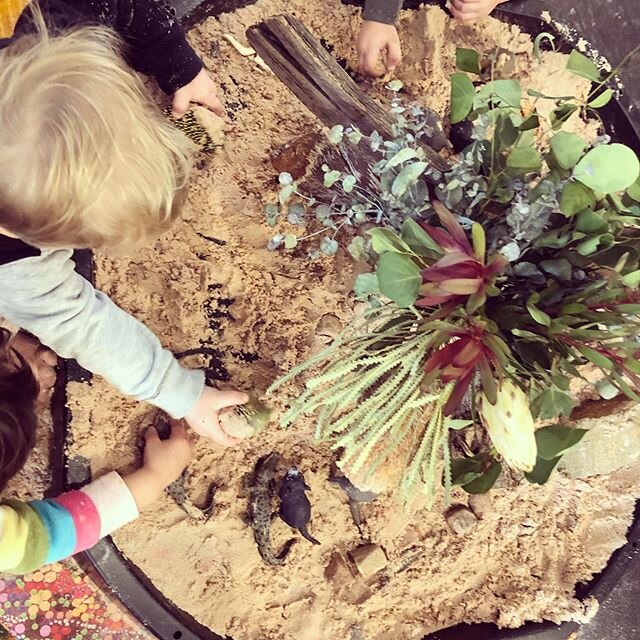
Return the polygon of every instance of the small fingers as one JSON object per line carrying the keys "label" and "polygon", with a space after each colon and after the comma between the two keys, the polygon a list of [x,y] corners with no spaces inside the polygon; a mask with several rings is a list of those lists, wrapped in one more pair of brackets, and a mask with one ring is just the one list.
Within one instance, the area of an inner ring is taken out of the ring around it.
{"label": "small fingers", "polygon": [[384,75],[385,71],[384,67],[380,62],[380,50],[376,48],[374,49],[370,49],[366,51],[361,55],[360,72],[367,75],[377,77]]}
{"label": "small fingers", "polygon": [[387,70],[390,71],[394,69],[400,63],[402,56],[401,48],[400,43],[396,41],[389,42],[387,49]]}
{"label": "small fingers", "polygon": [[217,410],[227,407],[245,404],[249,401],[249,396],[247,393],[235,390],[222,390],[217,395],[215,402],[215,407]]}
{"label": "small fingers", "polygon": [[190,101],[187,95],[180,91],[175,93],[172,104],[172,113],[173,117],[178,118],[182,117],[188,110],[190,105]]}
{"label": "small fingers", "polygon": [[223,104],[215,93],[211,93],[205,100],[199,101],[202,105],[210,110],[219,116],[224,116],[225,112]]}

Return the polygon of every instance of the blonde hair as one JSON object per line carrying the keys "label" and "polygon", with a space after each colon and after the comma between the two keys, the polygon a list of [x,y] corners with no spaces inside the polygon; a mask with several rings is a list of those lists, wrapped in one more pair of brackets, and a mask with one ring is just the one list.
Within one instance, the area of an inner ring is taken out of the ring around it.
{"label": "blonde hair", "polygon": [[42,247],[131,249],[151,240],[169,228],[178,215],[185,197],[192,144],[164,118],[141,82],[127,66],[121,55],[121,41],[105,27],[83,27],[54,36],[49,35],[40,18],[40,26],[35,33],[20,37],[0,54],[0,226],[31,244]]}

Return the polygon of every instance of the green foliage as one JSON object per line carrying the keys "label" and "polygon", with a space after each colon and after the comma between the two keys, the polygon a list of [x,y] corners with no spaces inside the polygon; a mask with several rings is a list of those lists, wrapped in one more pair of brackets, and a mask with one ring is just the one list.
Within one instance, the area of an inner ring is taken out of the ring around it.
{"label": "green foliage", "polygon": [[637,180],[640,173],[640,164],[636,155],[630,148],[622,144],[611,144],[609,145],[601,145],[590,150],[576,165],[573,174],[575,178],[596,192],[607,194],[625,190]]}
{"label": "green foliage", "polygon": [[[446,491],[452,482],[471,494],[490,490],[506,464],[525,471],[529,482],[546,483],[565,451],[578,443],[584,431],[556,424],[536,431],[537,456],[534,468],[533,420],[568,418],[576,405],[568,387],[571,380],[583,375],[583,365],[599,368],[609,395],[619,391],[640,403],[640,164],[633,150],[604,136],[590,141],[564,129],[569,118],[594,116],[614,95],[593,63],[576,51],[569,57],[567,69],[598,84],[588,97],[548,96],[529,88],[527,104],[522,104],[523,87],[513,79],[494,77],[495,52],[483,55],[468,48],[456,51],[457,72],[451,76],[451,124],[467,122],[472,137],[444,176],[428,164],[418,140],[432,125],[427,112],[394,96],[390,107],[397,120],[392,140],[337,125],[326,134],[343,161],[340,169],[323,165],[325,192],[308,197],[288,173],[280,176],[279,204],[268,205],[264,211],[270,226],[288,225],[273,237],[268,248],[300,252],[308,238],[316,238],[321,247],[309,257],[335,254],[342,233],[350,231],[347,250],[355,260],[368,262],[376,271],[358,276],[354,293],[370,307],[362,324],[354,323],[329,348],[291,371],[272,388],[305,373],[305,389],[285,414],[283,425],[290,425],[303,414],[316,415],[316,436],[342,451],[341,465],[363,481],[393,457],[400,456],[405,473],[400,481],[406,498],[420,485],[431,498],[441,477]],[[471,450],[462,446],[450,462],[449,433],[455,430],[482,430],[486,431]],[[369,167],[353,161],[360,145],[366,145]],[[538,100],[553,101],[549,118],[535,108]],[[536,53],[546,37],[543,33],[535,40]],[[426,186],[427,178],[435,187],[435,201]],[[366,233],[354,234],[360,224],[367,224]],[[475,403],[487,403],[479,413]]]}
{"label": "green foliage", "polygon": [[480,57],[478,52],[472,49],[458,48],[456,50],[456,68],[461,71],[465,71],[474,74],[479,75],[482,73],[480,63]]}
{"label": "green foliage", "polygon": [[450,100],[451,108],[450,119],[452,124],[460,122],[466,118],[470,113],[474,103],[475,89],[472,82],[465,73],[454,73],[451,78],[451,96]]}
{"label": "green foliage", "polygon": [[416,301],[422,280],[419,268],[409,256],[391,252],[386,252],[379,257],[376,272],[381,293],[391,300],[401,308],[409,307]]}
{"label": "green foliage", "polygon": [[537,430],[535,435],[537,446],[538,455],[534,469],[525,476],[530,483],[543,484],[547,481],[564,454],[570,449],[577,445],[587,432],[587,430],[568,427],[561,425],[553,425]]}
{"label": "green foliage", "polygon": [[[425,394],[421,389],[424,362],[435,339],[428,333],[415,331],[416,315],[391,305],[370,310],[363,324],[351,328],[326,349],[293,369],[270,388],[267,393],[272,393],[288,381],[319,366],[321,370],[307,378],[303,393],[281,419],[282,426],[289,427],[303,415],[317,414],[316,437],[321,440],[332,440],[334,449],[343,449],[341,462],[348,466],[350,477],[369,477],[389,458],[403,457],[407,471],[401,480],[403,494],[407,498],[420,486],[430,498],[434,497],[440,465],[448,461],[448,421],[441,410],[451,390],[445,386],[439,393]],[[447,466],[446,477],[450,477]]]}

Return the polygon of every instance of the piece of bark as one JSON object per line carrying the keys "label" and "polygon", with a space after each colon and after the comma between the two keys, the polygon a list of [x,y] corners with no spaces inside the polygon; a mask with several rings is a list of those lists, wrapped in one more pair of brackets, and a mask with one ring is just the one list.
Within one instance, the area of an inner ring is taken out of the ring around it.
{"label": "piece of bark", "polygon": [[[375,100],[363,92],[299,20],[287,14],[272,17],[249,28],[247,34],[249,42],[275,74],[322,123],[330,127],[338,124],[357,127],[363,134],[370,135],[374,130],[387,139],[393,139],[393,117]],[[451,167],[433,148],[421,142],[427,160],[431,166],[441,172],[445,172]]]}

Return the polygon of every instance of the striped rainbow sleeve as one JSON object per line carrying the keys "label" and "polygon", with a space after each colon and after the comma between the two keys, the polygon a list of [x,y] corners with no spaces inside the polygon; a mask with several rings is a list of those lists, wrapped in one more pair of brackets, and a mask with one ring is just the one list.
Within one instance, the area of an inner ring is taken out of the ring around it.
{"label": "striped rainbow sleeve", "polygon": [[138,516],[136,504],[126,484],[119,474],[111,472],[79,490],[66,493],[56,498],[29,502],[8,499],[0,504],[0,573],[22,574],[30,572],[45,564],[55,562],[91,547],[99,540]]}

